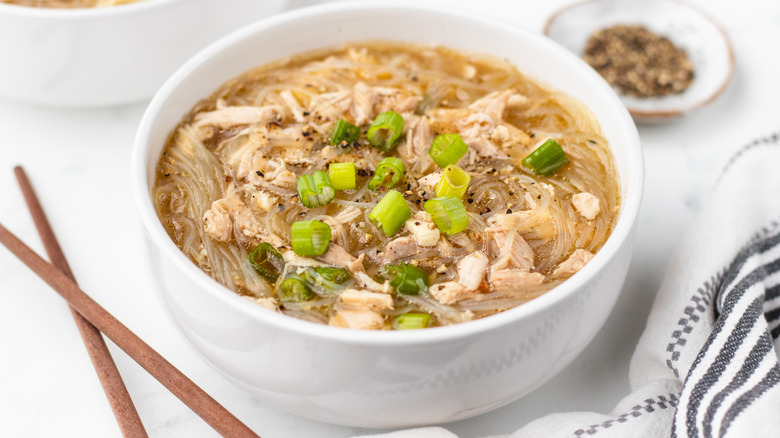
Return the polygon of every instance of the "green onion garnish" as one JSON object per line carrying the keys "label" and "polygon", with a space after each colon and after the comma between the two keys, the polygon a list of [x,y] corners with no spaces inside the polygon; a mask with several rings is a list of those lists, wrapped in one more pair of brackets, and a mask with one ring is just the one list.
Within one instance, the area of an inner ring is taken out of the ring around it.
{"label": "green onion garnish", "polygon": [[374,176],[369,182],[368,186],[370,190],[376,190],[381,187],[390,188],[400,181],[405,171],[405,165],[403,161],[395,157],[387,157],[379,162]]}
{"label": "green onion garnish", "polygon": [[431,216],[438,229],[446,235],[453,235],[466,229],[469,222],[469,218],[461,200],[455,197],[437,197],[426,202],[424,208]]}
{"label": "green onion garnish", "polygon": [[279,299],[285,302],[304,302],[313,298],[314,294],[305,281],[297,277],[287,277],[278,287],[277,292]]}
{"label": "green onion garnish", "polygon": [[369,214],[369,220],[376,226],[382,229],[387,236],[392,236],[403,226],[405,221],[411,216],[411,211],[406,201],[400,192],[393,190],[389,190]]}
{"label": "green onion garnish", "polygon": [[331,163],[328,168],[328,173],[334,189],[339,190],[350,190],[356,188],[356,167],[354,162],[346,162],[342,163]]}
{"label": "green onion garnish", "polygon": [[293,250],[297,255],[306,256],[314,256],[323,254],[327,249],[332,237],[331,232],[331,227],[324,222],[313,220],[308,221],[298,221],[293,223],[291,227],[291,245]]}
{"label": "green onion garnish", "polygon": [[396,292],[407,295],[418,295],[422,292],[428,291],[429,281],[427,273],[419,267],[405,263],[397,265],[385,265],[382,269],[381,277],[389,282]]}
{"label": "green onion garnish", "polygon": [[446,167],[443,172],[440,180],[436,188],[436,196],[441,197],[450,196],[462,199],[467,189],[471,179],[470,174],[458,166],[453,164]]}
{"label": "green onion garnish", "polygon": [[346,269],[333,267],[316,267],[304,270],[304,278],[311,283],[314,284],[324,285],[328,283],[335,284],[340,284],[344,283],[350,279],[350,275]]}
{"label": "green onion garnish", "polygon": [[429,154],[440,168],[444,168],[449,165],[456,164],[465,154],[468,149],[468,147],[458,134],[444,134],[436,136],[429,150]]}
{"label": "green onion garnish", "polygon": [[358,137],[360,133],[360,128],[350,123],[343,119],[339,119],[334,128],[329,139],[329,145],[338,145],[343,142],[350,143],[354,142]]}
{"label": "green onion garnish", "polygon": [[395,318],[393,322],[393,328],[397,330],[418,329],[426,328],[430,327],[431,321],[431,315],[423,313],[406,313]]}
{"label": "green onion garnish", "polygon": [[303,175],[298,177],[297,182],[297,188],[300,199],[304,206],[311,208],[319,207],[327,204],[335,198],[335,189],[327,173],[321,170],[317,170],[313,175]]}
{"label": "green onion garnish", "polygon": [[367,139],[371,145],[385,151],[390,151],[402,133],[405,123],[403,117],[399,114],[393,111],[387,111],[378,115],[367,132]]}
{"label": "green onion garnish", "polygon": [[569,162],[562,148],[554,139],[550,138],[526,157],[522,161],[523,166],[532,170],[537,174],[543,176],[547,176],[555,172],[561,167]]}
{"label": "green onion garnish", "polygon": [[249,263],[254,268],[257,273],[270,282],[276,282],[284,267],[285,263],[281,254],[270,243],[262,242],[248,256]]}

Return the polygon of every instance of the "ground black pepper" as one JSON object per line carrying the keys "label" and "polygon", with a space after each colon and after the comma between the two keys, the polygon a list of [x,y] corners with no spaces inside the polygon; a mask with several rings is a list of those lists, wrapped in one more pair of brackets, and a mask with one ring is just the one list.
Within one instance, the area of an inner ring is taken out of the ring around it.
{"label": "ground black pepper", "polygon": [[667,38],[657,34],[640,25],[617,25],[596,31],[585,44],[584,59],[606,79],[608,83],[627,95],[641,98],[656,97],[682,93],[689,87],[694,76],[693,66],[685,50],[676,46]]}

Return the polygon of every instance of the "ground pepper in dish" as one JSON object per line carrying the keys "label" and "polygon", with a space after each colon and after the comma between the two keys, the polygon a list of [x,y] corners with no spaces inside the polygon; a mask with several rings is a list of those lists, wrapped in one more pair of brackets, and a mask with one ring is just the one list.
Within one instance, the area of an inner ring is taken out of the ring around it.
{"label": "ground pepper in dish", "polygon": [[685,50],[676,46],[667,38],[657,34],[640,25],[617,25],[596,31],[587,41],[583,58],[606,79],[608,83],[627,95],[641,98],[658,97],[684,92],[690,85],[694,76],[693,66]]}

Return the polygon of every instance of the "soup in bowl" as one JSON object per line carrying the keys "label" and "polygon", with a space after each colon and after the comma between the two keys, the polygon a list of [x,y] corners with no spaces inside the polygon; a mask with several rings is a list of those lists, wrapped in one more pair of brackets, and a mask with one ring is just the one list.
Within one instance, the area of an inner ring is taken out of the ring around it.
{"label": "soup in bowl", "polygon": [[133,160],[134,188],[149,242],[150,256],[164,302],[182,333],[209,362],[233,382],[296,413],[325,421],[369,427],[396,427],[453,421],[488,411],[522,396],[564,368],[593,338],[613,307],[626,273],[642,182],[641,153],[632,120],[608,86],[579,60],[545,39],[493,21],[428,8],[331,5],[294,12],[250,26],[207,48],[178,71],[152,101],[138,131]]}

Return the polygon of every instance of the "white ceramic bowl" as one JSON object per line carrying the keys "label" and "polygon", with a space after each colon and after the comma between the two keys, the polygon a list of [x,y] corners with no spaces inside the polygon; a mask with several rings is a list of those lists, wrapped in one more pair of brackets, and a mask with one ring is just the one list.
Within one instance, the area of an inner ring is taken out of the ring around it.
{"label": "white ceramic bowl", "polygon": [[[204,50],[174,74],[151,102],[138,130],[132,162],[133,189],[149,243],[149,259],[159,283],[162,298],[181,333],[209,363],[231,381],[293,413],[324,421],[364,427],[398,427],[448,422],[474,416],[509,403],[536,388],[569,364],[591,341],[608,316],[620,292],[630,260],[633,235],[643,184],[642,157],[637,132],[627,111],[607,84],[578,58],[547,39],[496,21],[423,7],[355,4],[321,6],[276,16],[240,30]],[[583,101],[595,113],[612,148],[619,172],[623,199],[619,218],[610,239],[587,266],[554,290],[520,307],[483,319],[452,326],[407,332],[358,331],[317,325],[272,312],[251,303],[215,282],[187,259],[171,241],[155,213],[150,194],[154,170],[168,134],[195,103],[229,79],[250,68],[293,54],[349,41],[383,39],[441,44],[471,52],[486,52],[505,57],[531,76]]]}
{"label": "white ceramic bowl", "polygon": [[287,0],[145,0],[137,3],[104,8],[62,9],[36,8],[0,3],[0,96],[33,103],[69,107],[88,107],[124,104],[150,98],[170,75],[185,61],[209,43],[239,27],[281,10]]}

